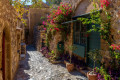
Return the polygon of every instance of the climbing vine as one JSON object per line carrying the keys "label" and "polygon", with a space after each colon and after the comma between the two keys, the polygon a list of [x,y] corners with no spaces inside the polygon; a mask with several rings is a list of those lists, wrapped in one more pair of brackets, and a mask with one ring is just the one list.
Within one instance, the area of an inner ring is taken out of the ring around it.
{"label": "climbing vine", "polygon": [[[90,18],[78,18],[78,20],[82,21],[83,24],[92,24],[92,28],[87,31],[90,32],[99,32],[101,36],[101,38],[107,42],[109,46],[109,56],[106,57],[110,57],[110,61],[108,63],[110,63],[110,66],[106,68],[106,66],[104,64],[108,64],[106,63],[105,62],[102,66],[103,67],[97,68],[98,72],[98,80],[119,80],[120,78],[120,72],[119,74],[120,68],[119,70],[120,64],[120,45],[115,44],[111,44],[113,43],[112,40],[114,40],[112,35],[111,34],[111,19],[112,17],[108,11],[109,7],[109,3],[110,4],[108,0],[100,0],[99,3],[100,1],[100,5],[102,9],[103,10],[99,10],[99,9],[96,4],[95,1],[96,0],[93,0],[94,4],[93,6],[96,7],[91,11],[90,16]],[[98,26],[99,24],[99,28]]]}
{"label": "climbing vine", "polygon": [[[83,24],[92,24],[92,28],[87,32],[99,32],[101,36],[102,39],[106,41],[107,41],[108,44],[111,45],[111,39],[110,34],[111,36],[110,25],[110,21],[111,17],[109,13],[105,10],[100,11],[100,9],[99,11],[94,3],[94,5],[95,9],[92,10],[90,14],[90,18],[78,18],[78,20],[82,21]],[[103,16],[101,16],[101,13],[105,15]],[[106,20],[103,20],[103,18],[106,18]],[[100,25],[99,27],[97,26]]]}

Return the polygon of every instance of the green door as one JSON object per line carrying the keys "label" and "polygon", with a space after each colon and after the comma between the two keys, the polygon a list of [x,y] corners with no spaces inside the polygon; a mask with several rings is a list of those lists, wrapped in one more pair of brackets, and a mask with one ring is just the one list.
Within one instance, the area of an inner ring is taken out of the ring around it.
{"label": "green door", "polygon": [[[96,49],[100,49],[100,33],[98,32],[91,32],[88,38],[87,39],[87,53],[92,50]],[[88,66],[92,68],[93,66],[93,61],[90,59],[89,58],[87,54],[87,62]],[[92,25],[88,25],[88,29],[92,28]],[[96,63],[96,66],[100,67],[99,66],[101,65]],[[98,25],[98,27],[99,27],[99,26]]]}

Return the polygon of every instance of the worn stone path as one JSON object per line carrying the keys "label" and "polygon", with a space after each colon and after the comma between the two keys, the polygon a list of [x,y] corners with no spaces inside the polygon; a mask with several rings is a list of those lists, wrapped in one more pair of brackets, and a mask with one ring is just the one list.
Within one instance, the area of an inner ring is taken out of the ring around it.
{"label": "worn stone path", "polygon": [[63,64],[56,64],[58,65],[51,64],[45,57],[44,58],[42,54],[34,49],[34,47],[30,46],[27,47],[27,52],[26,59],[25,59],[21,61],[20,60],[19,68],[16,75],[15,80],[87,80],[86,77],[85,77],[80,73],[76,71],[71,73],[69,73],[65,67],[65,65]]}

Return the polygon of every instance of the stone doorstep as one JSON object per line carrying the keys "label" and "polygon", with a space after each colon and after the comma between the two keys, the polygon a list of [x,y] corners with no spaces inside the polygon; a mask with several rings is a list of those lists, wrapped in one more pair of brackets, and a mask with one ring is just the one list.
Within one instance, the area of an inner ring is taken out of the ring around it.
{"label": "stone doorstep", "polygon": [[86,67],[86,69],[82,69],[82,68],[78,70],[78,71],[87,77],[87,72],[91,71],[92,69],[90,67]]}
{"label": "stone doorstep", "polygon": [[48,60],[53,64],[59,64],[64,62],[61,61],[56,61]]}

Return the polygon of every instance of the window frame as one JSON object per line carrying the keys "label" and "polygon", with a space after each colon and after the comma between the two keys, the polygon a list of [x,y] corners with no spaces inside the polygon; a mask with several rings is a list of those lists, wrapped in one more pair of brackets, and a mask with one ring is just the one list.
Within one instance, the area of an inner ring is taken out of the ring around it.
{"label": "window frame", "polygon": [[[81,33],[82,29],[81,31],[82,27],[82,26],[86,27],[86,31],[83,33],[86,33],[82,36],[85,36],[87,31],[87,25],[82,24],[82,22],[80,21],[76,21],[75,23],[74,21],[73,33],[74,35],[73,44],[84,46],[88,45],[87,44],[87,37],[82,37],[81,38],[82,31]],[[76,34],[79,33],[79,42],[76,43]],[[80,28],[79,32],[76,32],[76,28],[77,26],[78,28],[77,23],[81,24],[78,26],[80,27],[79,30]],[[85,39],[85,43],[81,43],[82,39],[82,38]]]}

